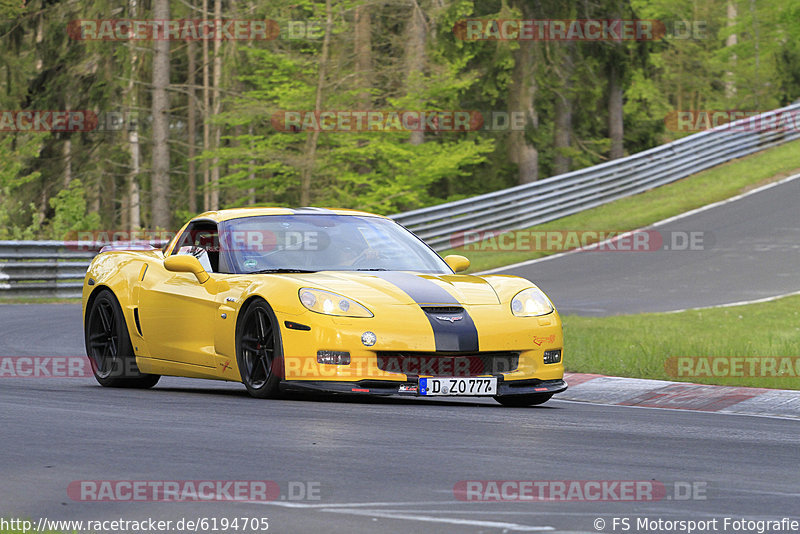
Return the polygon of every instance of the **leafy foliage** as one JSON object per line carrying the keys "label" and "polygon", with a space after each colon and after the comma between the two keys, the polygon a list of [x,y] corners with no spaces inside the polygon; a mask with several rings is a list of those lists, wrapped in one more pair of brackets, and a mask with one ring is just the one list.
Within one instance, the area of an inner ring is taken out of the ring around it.
{"label": "leafy foliage", "polygon": [[[276,0],[269,2],[222,2],[223,19],[275,20],[282,32],[276,39],[220,42],[219,111],[203,102],[203,62],[213,72],[214,42],[205,58],[201,43],[178,42],[170,43],[170,209],[174,225],[191,215],[193,205],[213,209],[202,169],[219,168],[219,208],[246,205],[297,205],[304,197],[312,204],[366,209],[382,213],[403,211],[517,185],[517,166],[509,156],[512,134],[507,130],[457,132],[359,131],[335,132],[287,131],[273,121],[284,111],[348,110],[525,112],[524,142],[537,150],[538,177],[551,176],[565,157],[571,170],[609,159],[609,69],[614,66],[624,93],[624,152],[635,153],[686,134],[665,128],[665,117],[673,110],[714,109],[763,110],[790,103],[800,97],[800,5],[797,1],[757,2],[749,0],[599,0],[590,3],[502,0],[423,0],[388,2],[361,0]],[[127,228],[141,213],[141,225],[150,226],[151,96],[153,41],[87,41],[74,39],[67,30],[68,21],[88,19],[152,18],[152,3],[136,1],[91,3],[0,0],[0,110],[90,110],[105,119],[110,111],[123,117],[122,129],[101,120],[102,128],[85,132],[0,132],[0,237],[58,237],[71,230],[90,227]],[[641,19],[662,21],[668,33],[656,41],[592,42],[542,41],[529,47],[535,60],[526,80],[518,80],[519,41],[463,40],[454,29],[464,19],[520,19]],[[172,18],[203,18],[199,0],[170,1]],[[509,110],[511,88],[522,82],[531,85],[531,97],[522,110]],[[569,111],[567,144],[555,123]],[[189,130],[190,100],[196,112],[197,129]],[[369,19],[368,35],[358,32],[358,20]],[[424,29],[421,42],[413,37],[414,21]],[[203,123],[212,128],[211,141],[204,143]],[[221,129],[218,143],[212,129]]]}

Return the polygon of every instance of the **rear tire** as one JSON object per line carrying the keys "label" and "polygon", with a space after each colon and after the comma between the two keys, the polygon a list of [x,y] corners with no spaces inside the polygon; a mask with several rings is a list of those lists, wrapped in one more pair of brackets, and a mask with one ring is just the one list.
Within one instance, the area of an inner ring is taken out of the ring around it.
{"label": "rear tire", "polygon": [[276,372],[275,362],[280,362],[283,356],[280,332],[277,319],[268,303],[262,299],[258,299],[251,302],[242,315],[237,325],[236,340],[236,356],[242,382],[251,396],[258,398],[274,398],[279,396],[280,377]]}
{"label": "rear tire", "polygon": [[160,375],[146,374],[140,372],[136,363],[135,356],[121,307],[113,293],[107,289],[103,289],[95,297],[87,314],[85,326],[85,345],[95,378],[104,387],[151,388],[160,380]]}
{"label": "rear tire", "polygon": [[506,407],[524,407],[538,405],[545,403],[554,395],[552,394],[532,394],[516,395],[498,396],[494,397],[497,402]]}

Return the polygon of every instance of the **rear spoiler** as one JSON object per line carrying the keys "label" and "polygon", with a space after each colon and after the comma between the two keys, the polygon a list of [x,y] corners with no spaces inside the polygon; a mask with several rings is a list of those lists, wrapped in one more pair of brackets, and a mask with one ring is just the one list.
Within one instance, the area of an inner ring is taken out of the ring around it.
{"label": "rear spoiler", "polygon": [[[159,250],[160,247],[153,246],[151,243],[139,242],[115,242],[104,246],[100,249],[99,253],[114,251],[146,251]],[[159,243],[162,245],[165,243]]]}

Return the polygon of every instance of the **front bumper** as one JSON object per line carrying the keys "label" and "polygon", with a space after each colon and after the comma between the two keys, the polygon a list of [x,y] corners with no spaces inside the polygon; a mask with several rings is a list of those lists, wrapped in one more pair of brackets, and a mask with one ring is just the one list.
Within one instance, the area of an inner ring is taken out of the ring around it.
{"label": "front bumper", "polygon": [[[563,360],[556,363],[545,363],[544,356],[547,351],[560,350],[563,356],[563,333],[557,312],[543,317],[511,317],[510,308],[495,306],[463,306],[474,320],[478,336],[478,346],[468,351],[437,350],[436,339],[429,320],[420,307],[402,305],[375,309],[375,318],[355,318],[327,316],[310,312],[291,317],[278,314],[283,345],[283,366],[281,376],[285,387],[344,393],[364,393],[378,395],[417,395],[418,376],[448,377],[497,376],[499,395],[548,394],[565,390]],[[349,364],[319,363],[318,358],[319,351],[346,352],[349,357]],[[369,330],[377,339],[374,345],[366,346],[362,341],[362,335]],[[307,325],[304,329],[290,328],[287,323]]]}
{"label": "front bumper", "polygon": [[[371,379],[354,382],[295,380],[281,383],[281,389],[287,391],[313,391],[344,394],[391,395],[415,396],[429,398],[445,398],[441,396],[433,397],[418,394],[418,377],[404,382]],[[505,380],[503,376],[498,376],[498,396],[505,396],[539,394],[553,394],[565,391],[569,385],[562,379],[550,380],[529,379],[519,380]],[[457,398],[462,396],[453,396]]]}

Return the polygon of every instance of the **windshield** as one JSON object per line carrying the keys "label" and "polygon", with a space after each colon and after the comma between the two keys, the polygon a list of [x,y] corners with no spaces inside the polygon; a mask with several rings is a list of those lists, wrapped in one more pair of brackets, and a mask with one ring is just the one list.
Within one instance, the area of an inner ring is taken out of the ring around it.
{"label": "windshield", "polygon": [[349,271],[390,270],[411,271],[451,275],[451,270],[441,258],[415,236],[393,221],[377,217],[346,215],[302,215],[257,216],[230,220],[220,224],[220,250],[226,257],[232,273],[293,272],[332,270]]}

